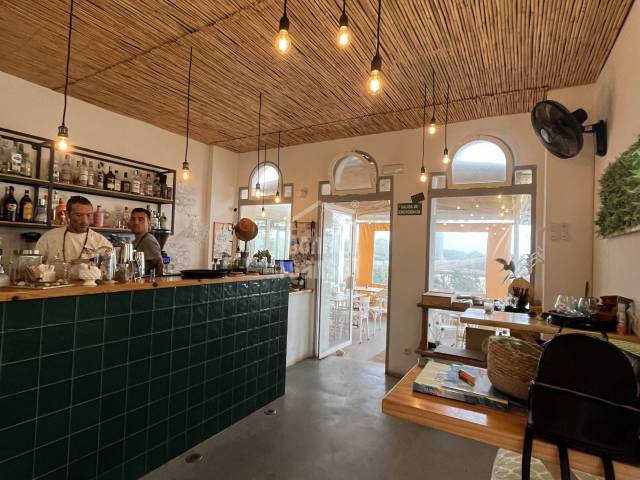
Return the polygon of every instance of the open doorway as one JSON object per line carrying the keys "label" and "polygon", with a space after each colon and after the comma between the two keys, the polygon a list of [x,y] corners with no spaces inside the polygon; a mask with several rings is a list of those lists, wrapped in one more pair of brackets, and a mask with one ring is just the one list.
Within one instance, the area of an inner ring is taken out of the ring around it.
{"label": "open doorway", "polygon": [[335,353],[357,360],[385,363],[387,339],[388,301],[390,270],[391,220],[390,200],[373,200],[371,201],[327,202],[322,203],[322,221],[320,247],[321,259],[318,294],[318,357],[322,358]]}

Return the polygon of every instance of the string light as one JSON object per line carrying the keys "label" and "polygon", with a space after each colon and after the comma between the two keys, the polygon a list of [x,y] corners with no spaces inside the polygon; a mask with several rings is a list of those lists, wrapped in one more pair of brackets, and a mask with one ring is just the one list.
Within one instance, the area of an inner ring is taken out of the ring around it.
{"label": "string light", "polygon": [[[267,145],[265,142],[264,147],[264,164],[263,171],[266,176],[267,151]],[[263,191],[262,200],[262,204],[261,217],[264,218],[266,217],[265,206],[265,196]],[[264,182],[264,177],[263,180]]]}
{"label": "string light", "polygon": [[72,27],[73,20],[74,0],[71,0],[70,4],[70,8],[68,30],[67,55],[66,60],[65,84],[64,89],[64,104],[61,124],[58,128],[57,141],[54,147],[59,151],[64,152],[68,150],[69,146],[68,142],[69,136],[68,128],[65,123],[68,97],[69,71],[71,49]]}
{"label": "string light", "polygon": [[275,47],[277,52],[283,55],[287,54],[290,49],[292,44],[291,39],[289,33],[289,28],[290,24],[287,15],[287,0],[284,0],[284,8],[283,15],[280,20],[279,25],[279,30],[275,37],[274,42]]}
{"label": "string light", "polygon": [[275,198],[275,202],[277,205],[281,201],[279,189],[280,183],[280,174],[281,174],[279,161],[280,159],[281,136],[281,132],[278,132],[278,138],[277,157],[278,179],[278,183],[277,190]]}
{"label": "string light", "polygon": [[338,46],[344,49],[348,47],[350,43],[351,39],[351,34],[350,30],[348,26],[348,18],[346,12],[346,0],[343,0],[343,4],[342,13],[339,20],[339,29],[337,39]]}
{"label": "string light", "polygon": [[443,157],[442,161],[446,166],[450,161],[449,152],[447,146],[447,140],[448,122],[449,100],[450,88],[448,83],[447,85],[446,103],[445,116],[445,135],[444,137],[445,145],[443,153]]}
{"label": "string light", "polygon": [[432,116],[429,125],[428,131],[430,135],[434,135],[437,129],[436,125],[435,112],[435,71],[432,65]]}
{"label": "string light", "polygon": [[182,165],[182,180],[189,180],[190,172],[188,160],[189,137],[190,115],[190,99],[191,77],[192,65],[193,53],[193,49],[191,46],[190,51],[188,77],[187,100],[186,132],[186,141],[185,154],[184,161]]}
{"label": "string light", "polygon": [[424,163],[425,143],[426,118],[427,87],[425,83],[424,89],[423,110],[422,135],[422,153],[420,175],[419,179],[424,184],[427,180],[427,176],[425,167]]}
{"label": "string light", "polygon": [[259,198],[261,193],[260,178],[260,151],[261,129],[261,121],[262,99],[262,93],[260,93],[259,98],[259,106],[258,129],[258,137],[257,160],[257,181],[255,187],[255,194],[256,198]]}
{"label": "string light", "polygon": [[369,77],[367,83],[368,89],[370,94],[375,95],[381,91],[383,87],[383,80],[381,68],[382,68],[382,59],[379,52],[380,36],[381,8],[381,0],[378,0],[378,13],[377,22],[376,45],[376,51],[371,63],[371,68]]}

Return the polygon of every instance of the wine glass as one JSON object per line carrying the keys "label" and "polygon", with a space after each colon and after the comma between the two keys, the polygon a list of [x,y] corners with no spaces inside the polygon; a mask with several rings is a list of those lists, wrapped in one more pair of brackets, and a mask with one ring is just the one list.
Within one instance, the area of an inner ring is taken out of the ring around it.
{"label": "wine glass", "polygon": [[594,297],[581,297],[578,303],[578,310],[582,313],[591,317],[598,313],[598,299]]}

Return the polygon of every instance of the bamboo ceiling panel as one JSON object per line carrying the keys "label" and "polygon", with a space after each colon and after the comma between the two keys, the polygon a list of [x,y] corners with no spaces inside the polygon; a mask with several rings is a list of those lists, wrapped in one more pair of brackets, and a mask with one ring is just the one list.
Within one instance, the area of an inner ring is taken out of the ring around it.
{"label": "bamboo ceiling panel", "polygon": [[[289,0],[293,49],[284,59],[274,52],[273,39],[282,10],[282,0],[76,0],[69,95],[183,135],[185,129],[186,79],[189,47],[194,46],[191,129],[193,138],[241,153],[257,148],[257,96],[263,91],[263,141],[273,146],[281,129],[284,146],[418,127],[421,123],[422,84],[429,81],[432,66],[436,72],[436,119],[443,124],[447,80],[451,88],[450,122],[455,122],[486,117],[527,112],[552,89],[595,82],[633,2],[629,0],[383,0],[381,42],[385,87],[378,97],[366,94],[365,84],[375,45],[376,0],[351,0],[346,2],[354,40],[348,50],[340,51],[335,42],[341,0]],[[58,91],[63,89],[69,0],[5,0],[0,3],[0,70]],[[73,109],[68,110],[67,124],[73,134]]]}

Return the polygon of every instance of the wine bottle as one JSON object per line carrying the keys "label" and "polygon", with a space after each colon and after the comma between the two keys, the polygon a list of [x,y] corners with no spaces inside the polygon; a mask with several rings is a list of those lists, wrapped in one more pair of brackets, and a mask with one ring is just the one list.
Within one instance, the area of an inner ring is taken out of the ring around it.
{"label": "wine bottle", "polygon": [[14,187],[10,185],[8,195],[4,202],[3,211],[4,209],[4,218],[5,220],[14,222],[17,221],[18,211],[18,203],[14,196]]}
{"label": "wine bottle", "polygon": [[115,190],[115,176],[112,171],[112,167],[108,167],[110,168],[105,176],[104,185],[106,190],[111,190],[111,191]]}
{"label": "wine bottle", "polygon": [[124,176],[121,182],[121,191],[124,193],[130,193],[131,191],[131,183],[128,178],[128,174],[125,170],[124,175]]}
{"label": "wine bottle", "polygon": [[29,190],[25,190],[24,196],[22,198],[19,205],[19,213],[18,220],[21,222],[31,222],[33,219],[33,202],[29,195]]}

